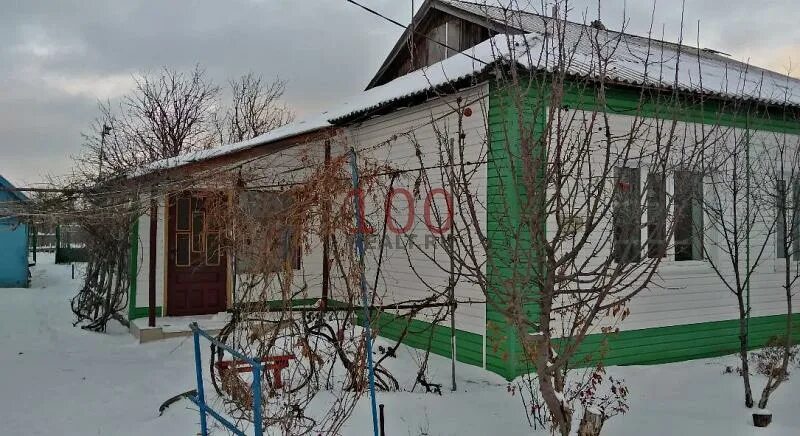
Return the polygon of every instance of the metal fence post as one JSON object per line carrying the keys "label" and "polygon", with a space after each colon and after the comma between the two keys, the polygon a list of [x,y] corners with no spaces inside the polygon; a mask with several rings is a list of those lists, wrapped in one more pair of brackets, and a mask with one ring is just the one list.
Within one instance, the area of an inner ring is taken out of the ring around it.
{"label": "metal fence post", "polygon": [[380,424],[380,436],[385,436],[385,425],[384,408],[384,404],[380,404],[379,406]]}
{"label": "metal fence post", "polygon": [[198,404],[200,416],[201,430],[201,436],[208,436],[206,409],[206,405],[204,395],[204,386],[202,372],[201,354],[200,350],[199,331],[195,322],[192,326],[194,343],[197,389]]}
{"label": "metal fence post", "polygon": [[253,410],[254,408],[253,416],[255,436],[262,436],[262,422],[261,399],[261,375],[262,371],[261,364],[259,363],[252,365],[253,379]]}
{"label": "metal fence post", "polygon": [[359,174],[355,149],[350,148],[351,160],[352,184],[355,193],[354,198],[354,207],[356,226],[356,232],[355,247],[359,259],[360,273],[360,287],[362,300],[364,319],[363,326],[364,330],[368,371],[369,389],[371,404],[373,431],[374,436],[379,436],[379,430],[378,413],[375,394],[375,383],[374,366],[372,352],[372,345],[370,311],[369,307],[370,303],[365,276],[365,256],[363,228],[364,224],[362,214],[363,213],[359,191]]}

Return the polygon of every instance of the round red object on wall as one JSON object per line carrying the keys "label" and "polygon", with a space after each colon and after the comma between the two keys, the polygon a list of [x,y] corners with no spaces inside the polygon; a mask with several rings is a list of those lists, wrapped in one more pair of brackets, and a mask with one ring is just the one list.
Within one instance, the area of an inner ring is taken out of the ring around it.
{"label": "round red object on wall", "polygon": [[466,117],[470,117],[472,114],[472,109],[468,107],[463,110],[463,115]]}

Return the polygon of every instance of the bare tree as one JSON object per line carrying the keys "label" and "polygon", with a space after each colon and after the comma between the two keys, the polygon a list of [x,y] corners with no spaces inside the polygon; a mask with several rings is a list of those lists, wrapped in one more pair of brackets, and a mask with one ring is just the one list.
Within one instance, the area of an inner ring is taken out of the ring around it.
{"label": "bare tree", "polygon": [[772,393],[776,391],[789,376],[789,363],[798,356],[793,339],[793,298],[796,293],[795,287],[800,274],[796,265],[800,255],[800,143],[794,138],[786,134],[775,133],[762,136],[763,142],[756,166],[759,182],[755,187],[760,206],[769,211],[774,211],[776,252],[777,266],[782,272],[786,320],[783,333],[772,338],[765,349],[756,354],[757,361],[756,370],[768,378],[757,404],[760,409],[766,408]]}
{"label": "bare tree", "polygon": [[286,82],[278,78],[270,82],[264,81],[262,77],[249,73],[229,82],[232,93],[231,104],[221,122],[222,135],[228,143],[234,143],[253,138],[290,122],[294,119],[294,115],[281,100],[285,90]]}
{"label": "bare tree", "polygon": [[98,105],[100,115],[93,121],[88,132],[83,134],[84,142],[83,152],[74,158],[77,175],[90,185],[98,180],[114,178],[144,164],[191,151],[207,148],[214,145],[214,116],[218,106],[219,88],[207,78],[204,70],[198,66],[186,73],[164,67],[158,74],[143,73],[135,76],[135,88],[115,104],[105,102]]}
{"label": "bare tree", "polygon": [[[90,328],[103,330],[108,320],[124,307],[128,270],[120,266],[127,263],[128,231],[132,222],[148,210],[147,199],[159,191],[148,192],[152,187],[139,186],[139,182],[124,182],[126,175],[133,169],[149,163],[228,142],[236,142],[252,138],[289,122],[294,116],[280,100],[286,83],[278,78],[268,84],[251,73],[231,81],[233,96],[229,109],[220,108],[220,88],[210,80],[200,65],[187,72],[163,67],[157,74],[144,73],[135,76],[135,88],[114,105],[109,102],[98,104],[100,114],[84,137],[84,152],[75,158],[75,179],[69,182],[69,188],[83,194],[85,210],[74,215],[93,239],[90,259],[85,286],[73,302],[73,308],[80,320],[91,320]],[[92,307],[92,301],[117,302],[103,306],[101,311]],[[223,113],[224,124],[220,123],[219,113]],[[119,253],[113,260],[108,253]]]}
{"label": "bare tree", "polygon": [[[736,299],[739,323],[739,353],[744,387],[745,405],[751,408],[753,404],[748,353],[750,345],[748,323],[750,312],[749,292],[754,274],[758,271],[774,228],[772,213],[757,201],[756,191],[751,185],[755,156],[751,156],[751,139],[753,132],[744,130],[728,129],[722,135],[722,140],[715,141],[707,162],[707,185],[711,195],[702,198],[703,208],[709,222],[704,225],[718,236],[719,241],[709,240],[701,245],[706,259],[724,286]],[[691,231],[699,232],[704,223],[699,223]],[[753,245],[753,234],[758,234]]]}
{"label": "bare tree", "polygon": [[158,75],[146,74],[136,76],[136,88],[115,107],[108,103],[101,103],[99,107],[100,115],[94,122],[89,133],[84,134],[84,152],[75,158],[75,176],[66,187],[79,194],[78,209],[54,211],[69,216],[71,221],[79,223],[88,236],[87,246],[89,258],[83,287],[72,301],[72,308],[77,317],[77,322],[86,322],[83,327],[103,332],[109,319],[124,320],[120,312],[126,307],[129,282],[128,256],[130,226],[147,208],[149,204],[139,204],[141,187],[124,184],[124,175],[134,168],[147,163],[211,146],[213,139],[213,114],[217,107],[218,88],[207,79],[203,70],[198,66],[188,74],[165,68]]}
{"label": "bare tree", "polygon": [[[500,185],[488,200],[494,209],[493,236],[488,235],[480,219],[487,210],[472,182],[475,159],[465,151],[467,133],[461,129],[461,122],[440,127],[438,138],[442,163],[420,162],[420,185],[440,180],[452,190],[454,217],[449,238],[440,238],[437,249],[449,255],[431,259],[437,267],[483,289],[487,305],[503,315],[512,332],[495,335],[488,346],[507,350],[508,343],[518,343],[522,354],[507,357],[535,372],[537,388],[556,432],[565,436],[571,432],[576,401],[584,405],[581,434],[599,434],[604,420],[625,411],[627,390],[609,378],[615,392],[605,396],[594,394],[596,385],[605,379],[602,349],[586,354],[584,344],[589,333],[612,334],[630,313],[629,302],[643,291],[661,286],[656,272],[667,254],[694,260],[702,257],[702,237],[692,233],[702,212],[702,183],[708,170],[704,158],[724,128],[717,124],[699,126],[681,121],[678,113],[692,99],[673,86],[670,90],[655,91],[642,88],[635,103],[618,110],[609,95],[618,56],[635,56],[644,69],[643,76],[665,83],[679,80],[682,46],[670,46],[649,38],[632,38],[617,32],[607,32],[599,25],[588,26],[572,25],[561,19],[569,10],[566,2],[557,3],[554,18],[541,17],[547,29],[542,35],[510,36],[495,43],[496,59],[516,60],[509,65],[502,61],[492,69],[498,94],[491,102],[504,117],[487,124],[488,135],[498,138],[476,161],[489,163],[488,176]],[[599,365],[574,381],[569,371],[589,361]],[[462,114],[472,102],[458,101],[452,104],[453,113]],[[666,56],[676,66],[666,72],[659,66]],[[667,193],[667,179],[674,180],[680,192]],[[508,18],[510,27],[520,17],[511,13]],[[443,209],[434,216],[449,216]],[[582,100],[585,108],[573,107]]]}
{"label": "bare tree", "polygon": [[213,145],[213,115],[218,105],[219,88],[210,81],[201,67],[197,66],[192,71],[185,73],[164,67],[158,75],[144,74],[136,77],[136,87],[132,93],[124,98],[120,106],[120,128],[123,132],[128,147],[145,162],[150,162],[179,155],[190,151],[207,148]]}

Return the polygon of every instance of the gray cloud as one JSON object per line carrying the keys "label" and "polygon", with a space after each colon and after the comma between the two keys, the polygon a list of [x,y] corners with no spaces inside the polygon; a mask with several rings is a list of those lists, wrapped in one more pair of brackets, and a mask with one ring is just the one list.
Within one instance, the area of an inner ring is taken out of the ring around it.
{"label": "gray cloud", "polygon": [[[223,83],[229,78],[250,71],[289,80],[286,99],[301,115],[321,109],[363,89],[402,30],[340,0],[180,1],[157,2],[141,0],[119,2],[70,0],[46,1],[0,0],[0,84],[0,173],[21,184],[40,182],[46,174],[64,174],[70,170],[69,156],[80,152],[81,134],[94,116],[97,99],[115,98],[131,87],[131,74],[167,66],[187,70],[199,62],[214,80]],[[702,20],[700,43],[776,69],[786,64],[787,56],[800,55],[800,32],[794,24],[800,19],[800,11],[790,0],[777,0],[756,5],[744,0],[687,1],[685,16],[686,42],[695,43],[697,20]],[[680,4],[661,0],[656,12],[656,29],[665,26],[667,39],[676,40],[680,24]],[[410,19],[410,0],[362,0],[366,4],[404,23]],[[641,33],[648,31],[651,2],[626,2],[630,31]],[[621,26],[623,1],[603,1],[603,20],[611,29]],[[596,16],[596,1],[574,1],[574,20],[586,9],[590,18]]]}

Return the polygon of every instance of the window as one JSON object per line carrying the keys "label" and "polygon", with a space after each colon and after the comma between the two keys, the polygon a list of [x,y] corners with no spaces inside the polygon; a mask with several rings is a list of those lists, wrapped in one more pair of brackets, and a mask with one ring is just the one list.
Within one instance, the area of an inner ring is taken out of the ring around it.
{"label": "window", "polygon": [[205,198],[196,195],[191,197],[191,207],[192,213],[191,228],[192,236],[191,249],[193,253],[201,253],[205,251],[204,239],[205,209]]}
{"label": "window", "polygon": [[613,255],[615,260],[620,263],[636,262],[640,260],[641,235],[640,174],[639,168],[617,168],[616,175],[615,195],[612,214],[614,233]]}
{"label": "window", "polygon": [[701,174],[689,171],[675,171],[674,183],[675,227],[675,261],[703,260],[703,183]]}
{"label": "window", "polygon": [[176,199],[176,218],[175,223],[176,227],[175,260],[176,266],[189,266],[191,261],[191,197],[187,196],[183,196]]}
{"label": "window", "polygon": [[190,266],[190,233],[176,233],[176,266]]}
{"label": "window", "polygon": [[301,253],[301,248],[290,225],[286,222],[288,218],[286,211],[290,204],[291,199],[283,193],[263,191],[243,191],[239,197],[239,206],[241,210],[242,220],[239,226],[240,234],[248,235],[237,248],[237,270],[246,273],[253,273],[282,271],[288,262],[294,270],[300,269]]}
{"label": "window", "polygon": [[658,258],[665,257],[666,253],[666,219],[667,215],[666,192],[666,181],[663,173],[649,173],[647,177],[647,248],[648,258]]}
{"label": "window", "polygon": [[209,232],[205,235],[206,259],[206,264],[210,266],[215,266],[220,264],[220,250],[219,231]]}
{"label": "window", "polygon": [[[788,194],[786,188],[786,182],[783,180],[778,180],[776,189],[777,201],[777,217],[776,235],[777,245],[777,258],[783,259],[787,257],[786,247],[787,243],[791,242],[791,255],[795,261],[800,261],[800,216],[798,213],[798,205],[800,205],[800,181],[794,181],[793,185],[792,200],[792,208],[787,210],[787,204]],[[787,235],[786,224],[790,224],[791,233]]]}
{"label": "window", "polygon": [[190,231],[190,207],[191,201],[190,197],[179,197],[177,200],[177,210],[176,231]]}
{"label": "window", "polygon": [[428,50],[427,57],[427,65],[430,65],[445,59],[447,54],[447,50],[445,46],[447,43],[447,23],[443,22],[430,29],[428,36],[427,46]]}
{"label": "window", "polygon": [[778,180],[776,190],[777,199],[776,203],[777,209],[777,224],[776,228],[777,254],[777,258],[782,259],[786,258],[787,253],[786,252],[786,221],[792,217],[787,216],[786,205],[786,184],[784,180]]}
{"label": "window", "polygon": [[442,17],[431,26],[427,32],[427,38],[425,42],[427,49],[427,60],[426,65],[431,65],[476,45],[488,37],[483,27],[472,23],[469,23],[457,18]]}
{"label": "window", "polygon": [[792,237],[792,250],[793,254],[792,256],[795,261],[800,261],[800,212],[800,187],[800,180],[795,180],[793,183],[793,192],[792,196],[793,204],[791,212],[788,218],[792,223],[791,233]]}

